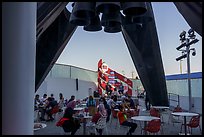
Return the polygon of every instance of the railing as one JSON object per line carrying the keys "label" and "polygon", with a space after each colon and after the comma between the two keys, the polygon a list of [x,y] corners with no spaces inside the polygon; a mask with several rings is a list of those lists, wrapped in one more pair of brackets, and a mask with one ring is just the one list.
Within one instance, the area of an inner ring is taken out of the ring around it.
{"label": "railing", "polygon": [[97,82],[97,72],[95,71],[90,70],[82,68],[81,68],[74,66],[62,64],[55,64],[49,74],[50,74],[51,77],[56,78],[64,78],[77,79],[86,81],[90,81]]}
{"label": "railing", "polygon": [[[171,100],[172,101],[177,102],[177,105],[180,106],[180,102],[179,95],[174,93],[168,93],[169,105]],[[170,97],[175,96],[176,96],[177,99],[173,98]]]}

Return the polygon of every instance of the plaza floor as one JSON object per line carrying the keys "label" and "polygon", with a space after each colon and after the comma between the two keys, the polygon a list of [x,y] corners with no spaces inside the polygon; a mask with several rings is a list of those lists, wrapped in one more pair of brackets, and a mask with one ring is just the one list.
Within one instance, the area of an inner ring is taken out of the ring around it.
{"label": "plaza floor", "polygon": [[[169,110],[168,110],[162,114],[164,120],[163,127],[163,133],[159,132],[159,135],[179,135],[180,131],[181,123],[177,123],[173,124],[170,120],[170,122],[168,122],[169,118],[169,114],[172,112]],[[62,128],[55,125],[57,121],[58,120],[55,120],[51,122],[42,122],[44,123],[48,126],[39,130],[35,131],[34,130],[34,135],[64,135],[64,132]],[[109,122],[107,125],[107,132],[104,132],[103,136],[104,135],[126,135],[128,129],[126,128],[122,128],[118,126],[116,126],[117,124],[117,119],[113,119],[112,123]],[[138,115],[149,115],[149,111],[146,111],[144,106],[144,102],[141,98],[139,101],[140,107],[140,114]],[[135,122],[139,125],[138,126],[133,134],[134,135],[141,135],[141,127],[143,124],[144,123]],[[193,135],[202,135],[200,132],[199,128],[195,128],[192,132]],[[75,135],[83,135],[83,125],[81,125],[80,129],[78,129]],[[202,130],[202,113],[201,115],[200,124]],[[86,135],[89,135],[89,133],[87,130]],[[187,122],[189,119],[190,118],[187,118]],[[184,129],[183,127],[183,131],[184,133]]]}

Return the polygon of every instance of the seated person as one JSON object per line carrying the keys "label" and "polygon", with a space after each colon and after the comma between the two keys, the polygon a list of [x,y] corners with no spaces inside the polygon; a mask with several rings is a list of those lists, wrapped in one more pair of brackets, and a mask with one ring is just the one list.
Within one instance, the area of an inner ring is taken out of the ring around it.
{"label": "seated person", "polygon": [[87,99],[86,106],[88,107],[89,113],[92,117],[93,116],[95,115],[96,107],[96,102],[94,98],[92,97],[94,96],[89,96],[88,101]]}
{"label": "seated person", "polygon": [[77,118],[76,120],[73,116],[74,114],[74,109],[76,105],[76,101],[73,100],[71,101],[67,104],[67,108],[66,108],[63,118],[68,118],[69,120],[64,121],[63,125],[62,126],[65,132],[71,132],[71,136],[72,134],[73,136],[80,127],[80,122]]}
{"label": "seated person", "polygon": [[120,111],[118,112],[118,116],[120,124],[120,125],[129,126],[130,128],[128,132],[127,131],[127,135],[132,135],[132,134],[135,130],[137,128],[137,124],[136,123],[128,122],[127,119],[127,115],[125,111],[124,110],[124,106],[122,105],[120,105],[119,108]]}
{"label": "seated person", "polygon": [[131,109],[135,109],[135,104],[133,100],[129,94],[128,97],[129,98],[127,98],[130,103],[129,105]]}
{"label": "seated person", "polygon": [[125,108],[129,110],[130,108],[130,103],[127,97],[123,100],[123,102],[122,103],[124,107]]}
{"label": "seated person", "polygon": [[107,101],[107,103],[109,106],[111,108],[113,101],[114,96],[111,96]]}
{"label": "seated person", "polygon": [[[93,124],[96,124],[101,117],[107,117],[107,112],[105,108],[104,104],[101,103],[100,105],[99,103],[98,110],[94,116],[92,118],[91,123],[89,123],[89,131],[91,134],[91,135],[95,132],[91,129],[95,129],[93,127]],[[99,134],[102,135],[102,129],[96,129]]]}
{"label": "seated person", "polygon": [[113,97],[113,101],[111,103],[111,109],[118,109],[117,96],[115,94]]}
{"label": "seated person", "polygon": [[70,99],[69,99],[67,103],[69,103],[71,101],[75,100],[75,96],[73,94]]}
{"label": "seated person", "polygon": [[39,112],[41,112],[40,120],[43,121],[45,121],[45,117],[44,119],[46,112],[46,107],[49,102],[47,99],[47,94],[44,94],[42,98],[40,100],[40,104],[38,106]]}
{"label": "seated person", "polygon": [[59,106],[58,105],[57,101],[54,100],[50,97],[48,97],[48,103],[46,107],[46,113],[48,116],[47,122],[48,121],[52,120],[51,121],[55,119],[51,116],[53,115],[52,112],[52,111],[55,106]]}
{"label": "seated person", "polygon": [[38,110],[41,102],[38,94],[35,95],[34,104],[34,110]]}

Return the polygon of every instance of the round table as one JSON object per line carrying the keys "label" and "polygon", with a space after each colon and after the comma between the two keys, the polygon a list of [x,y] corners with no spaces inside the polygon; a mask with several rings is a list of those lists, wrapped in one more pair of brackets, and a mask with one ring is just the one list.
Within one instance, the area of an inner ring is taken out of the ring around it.
{"label": "round table", "polygon": [[167,106],[152,106],[152,108],[159,109],[169,109],[169,107]]}
{"label": "round table", "polygon": [[47,127],[47,125],[43,123],[34,123],[34,125],[37,124],[41,124],[43,126],[40,128],[34,128],[34,131],[39,130],[39,129]]}
{"label": "round table", "polygon": [[[114,109],[114,111],[121,111],[118,109]],[[130,111],[134,111],[136,109],[129,109]],[[128,111],[127,107],[126,109],[125,107],[125,111]]]}
{"label": "round table", "polygon": [[114,109],[114,111],[121,111],[118,109]]}
{"label": "round table", "polygon": [[189,117],[200,115],[196,113],[186,112],[174,112],[170,114],[173,114],[171,115],[179,116],[183,116],[184,118],[185,134],[186,136],[187,134],[187,128],[186,121],[186,117],[187,117],[191,116]]}
{"label": "round table", "polygon": [[[137,121],[144,121],[144,127],[146,127],[148,121],[150,121],[154,119],[161,119],[159,117],[147,116],[135,116],[130,118],[132,119],[130,120]],[[147,135],[147,133],[145,130],[145,135]]]}
{"label": "round table", "polygon": [[120,104],[122,103],[122,101],[118,101],[115,103]]}
{"label": "round table", "polygon": [[76,107],[75,109],[74,107],[74,110],[79,111],[83,110],[85,108],[80,107]]}

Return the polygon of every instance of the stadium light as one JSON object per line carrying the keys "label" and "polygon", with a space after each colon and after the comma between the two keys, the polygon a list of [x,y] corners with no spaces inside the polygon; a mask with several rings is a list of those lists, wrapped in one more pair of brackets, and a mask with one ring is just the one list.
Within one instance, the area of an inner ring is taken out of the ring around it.
{"label": "stadium light", "polygon": [[[188,79],[188,83],[189,99],[189,112],[192,112],[192,107],[194,106],[192,102],[191,88],[190,71],[190,51],[194,51],[192,52],[192,56],[195,56],[196,55],[196,51],[195,48],[191,48],[190,50],[190,47],[191,45],[197,43],[199,40],[195,38],[196,36],[193,29],[192,28],[188,30],[188,38],[186,38],[186,31],[182,31],[179,36],[180,37],[181,45],[176,48],[178,51],[182,51],[182,55],[180,57],[176,58],[176,61],[180,61],[182,59],[187,58],[187,65]],[[181,49],[184,48],[186,49]]]}

